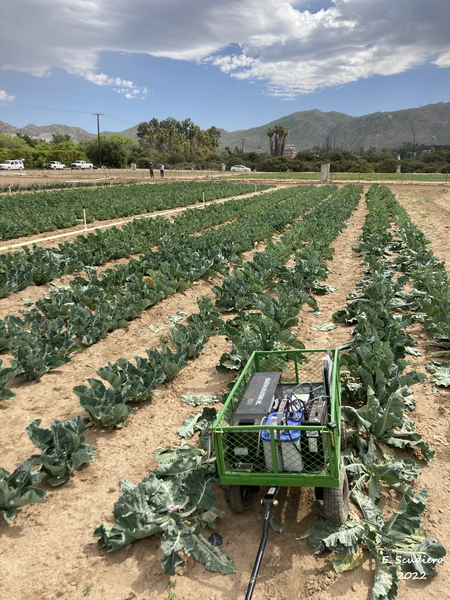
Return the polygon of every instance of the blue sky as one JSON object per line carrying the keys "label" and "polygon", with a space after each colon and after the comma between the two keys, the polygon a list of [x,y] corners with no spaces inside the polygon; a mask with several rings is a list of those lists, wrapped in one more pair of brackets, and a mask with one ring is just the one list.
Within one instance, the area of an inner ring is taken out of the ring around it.
{"label": "blue sky", "polygon": [[[96,120],[91,112],[101,112],[101,130],[121,131],[141,121],[171,116],[179,119],[190,118],[204,129],[215,125],[231,131],[261,125],[292,112],[317,108],[323,111],[338,111],[353,115],[395,110],[450,100],[450,3],[446,0],[376,0],[247,0],[163,0],[60,0],[56,3],[44,3],[39,0],[22,0],[19,14],[11,2],[2,9],[3,24],[0,40],[0,120],[19,127],[32,123],[39,125],[63,123],[95,132]],[[32,106],[59,109],[45,110]]]}

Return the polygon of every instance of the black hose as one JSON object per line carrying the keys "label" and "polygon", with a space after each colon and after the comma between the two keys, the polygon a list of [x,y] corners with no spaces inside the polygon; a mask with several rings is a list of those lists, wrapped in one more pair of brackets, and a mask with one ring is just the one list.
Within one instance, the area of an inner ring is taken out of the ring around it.
{"label": "black hose", "polygon": [[260,544],[255,562],[245,598],[245,600],[251,600],[252,597],[263,556],[268,537],[269,523],[270,517],[270,513],[272,506],[272,502],[265,502],[265,509],[263,535]]}

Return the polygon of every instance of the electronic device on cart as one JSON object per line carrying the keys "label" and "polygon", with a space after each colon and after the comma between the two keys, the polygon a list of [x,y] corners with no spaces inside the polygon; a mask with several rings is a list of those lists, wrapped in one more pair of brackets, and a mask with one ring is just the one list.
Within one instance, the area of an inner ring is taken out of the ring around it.
{"label": "electronic device on cart", "polygon": [[212,428],[213,438],[221,484],[225,486],[225,494],[230,507],[235,512],[243,512],[249,508],[254,493],[263,485],[270,488],[261,502],[265,507],[263,535],[245,600],[251,600],[267,539],[271,507],[277,504],[276,495],[280,486],[315,487],[316,498],[323,500],[324,515],[328,520],[341,524],[347,520],[349,505],[348,482],[340,455],[346,443],[345,427],[341,420],[341,393],[338,349],[290,350],[266,352],[258,351],[253,353],[230,393]]}

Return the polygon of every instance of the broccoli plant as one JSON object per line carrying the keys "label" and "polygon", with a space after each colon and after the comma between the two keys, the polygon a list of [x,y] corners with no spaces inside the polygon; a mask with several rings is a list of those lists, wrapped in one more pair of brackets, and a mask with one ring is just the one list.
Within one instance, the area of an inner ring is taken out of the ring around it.
{"label": "broccoli plant", "polygon": [[28,505],[47,502],[44,497],[46,492],[34,486],[41,481],[45,476],[45,472],[41,470],[41,465],[35,457],[30,457],[14,470],[12,474],[0,467],[0,511],[8,524],[12,523],[16,516],[19,508]]}
{"label": "broccoli plant", "polygon": [[42,451],[40,455],[34,455],[32,458],[38,461],[45,473],[49,476],[48,481],[53,486],[60,485],[66,481],[71,473],[85,463],[91,463],[97,452],[96,447],[84,443],[84,435],[88,429],[84,423],[82,417],[78,416],[71,421],[56,421],[51,424],[50,430],[39,427],[41,420],[39,419],[32,422],[26,429],[31,440]]}

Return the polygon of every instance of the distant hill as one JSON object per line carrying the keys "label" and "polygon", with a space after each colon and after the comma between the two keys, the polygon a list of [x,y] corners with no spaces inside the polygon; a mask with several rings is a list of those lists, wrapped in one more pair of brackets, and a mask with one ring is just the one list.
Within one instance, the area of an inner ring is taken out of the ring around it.
{"label": "distant hill", "polygon": [[412,142],[414,134],[416,144],[438,145],[450,143],[450,102],[442,103],[430,104],[422,107],[390,112],[379,112],[357,117],[353,117],[343,113],[314,110],[293,113],[259,127],[231,132],[223,130],[220,140],[220,146],[241,147],[244,138],[244,151],[258,151],[259,146],[264,151],[268,152],[269,142],[266,133],[267,129],[276,125],[283,125],[291,131],[285,144],[296,146],[297,151],[320,146],[328,139],[332,147],[340,147],[357,152],[362,146],[366,150],[373,146],[379,150],[398,147],[404,142]]}
{"label": "distant hill", "polygon": [[51,141],[52,137],[52,134],[57,133],[69,134],[73,140],[91,139],[96,136],[78,127],[74,127],[61,124],[56,124],[45,126],[37,126],[33,124],[30,124],[22,128],[19,128],[0,121],[0,131],[6,133],[12,134],[14,135],[18,133],[29,135],[31,137],[39,137],[47,141]]}
{"label": "distant hill", "polygon": [[[269,127],[283,125],[291,131],[286,144],[296,146],[297,151],[323,145],[328,140],[331,146],[356,151],[363,147],[367,151],[372,145],[379,150],[398,147],[404,142],[412,142],[415,133],[415,144],[437,145],[450,144],[450,102],[442,102],[421,107],[389,112],[379,112],[357,117],[338,112],[323,112],[317,109],[293,113],[258,127],[230,132],[221,129],[220,147],[241,147],[244,138],[244,151],[268,151],[269,144],[266,132]],[[82,140],[94,138],[96,134],[90,133],[80,128],[57,124],[39,127],[31,124],[23,128],[18,128],[0,121],[0,131],[14,135],[18,132],[25,133],[33,137],[41,137],[50,141],[52,134],[60,132],[71,135],[72,139]],[[120,132],[103,131],[100,135],[110,136],[116,134],[127,136],[137,140],[137,125]]]}
{"label": "distant hill", "polygon": [[132,138],[137,141],[139,139],[137,135],[137,129],[138,125],[136,125],[132,127],[121,132],[115,132],[105,131],[101,132],[101,135],[103,135],[107,137],[111,137],[113,135],[117,135],[117,134]]}

